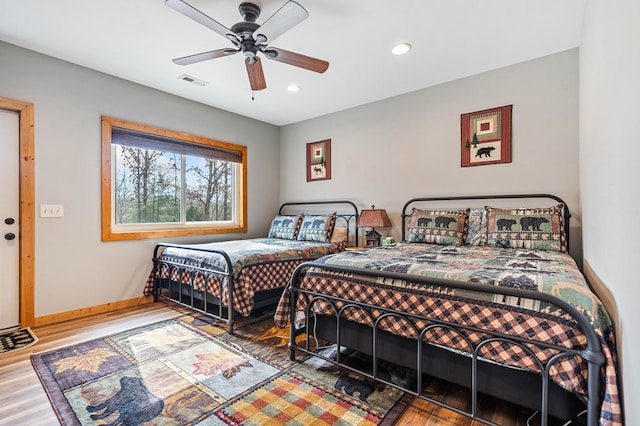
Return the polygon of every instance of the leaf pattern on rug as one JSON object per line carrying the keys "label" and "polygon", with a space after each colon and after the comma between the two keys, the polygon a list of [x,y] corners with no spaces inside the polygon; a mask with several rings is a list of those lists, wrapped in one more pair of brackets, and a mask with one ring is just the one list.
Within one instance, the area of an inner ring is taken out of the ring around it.
{"label": "leaf pattern on rug", "polygon": [[242,357],[236,355],[229,351],[222,349],[216,353],[196,354],[196,356],[200,361],[193,364],[195,369],[193,374],[208,375],[210,376],[222,373],[223,376],[226,380],[232,378],[236,373],[240,371],[241,367],[254,367],[249,361]]}
{"label": "leaf pattern on rug", "polygon": [[69,370],[85,371],[93,373],[97,373],[103,363],[107,361],[111,357],[117,356],[119,355],[108,348],[97,348],[91,350],[85,354],[83,354],[77,351],[73,351],[78,355],[63,358],[57,361],[50,363],[57,368],[55,374],[57,375],[66,371]]}

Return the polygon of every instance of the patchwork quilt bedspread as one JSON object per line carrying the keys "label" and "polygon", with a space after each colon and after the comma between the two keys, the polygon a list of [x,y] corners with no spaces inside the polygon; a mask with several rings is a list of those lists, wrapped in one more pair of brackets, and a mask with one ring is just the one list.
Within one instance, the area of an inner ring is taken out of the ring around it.
{"label": "patchwork quilt bedspread", "polygon": [[[285,286],[296,266],[305,261],[317,259],[328,254],[340,252],[347,246],[344,242],[326,243],[269,238],[250,239],[227,241],[165,248],[161,255],[161,258],[184,266],[222,272],[226,272],[227,266],[224,256],[210,250],[225,251],[231,262],[234,281],[234,309],[244,316],[249,315],[254,305],[253,298],[256,291],[272,289]],[[180,270],[176,267],[169,267],[164,263],[161,268],[148,276],[144,291],[145,295],[153,295],[155,277],[167,278],[185,284],[191,284],[191,274],[186,269]],[[224,285],[221,294],[219,280],[214,276],[207,276],[203,273],[195,272],[194,286],[201,291],[205,290],[224,301],[228,301],[227,289]],[[206,251],[194,250],[190,248],[204,249]]]}
{"label": "patchwork quilt bedspread", "polygon": [[[601,414],[601,424],[621,424],[621,409],[618,396],[614,328],[606,309],[589,287],[571,256],[560,252],[478,246],[448,246],[431,244],[399,243],[392,246],[340,253],[318,259],[321,263],[461,281],[491,286],[501,286],[525,289],[554,295],[573,305],[588,319],[598,335],[606,362],[603,370],[604,392]],[[544,302],[433,285],[312,269],[308,270],[298,286],[303,289],[418,315],[509,334],[519,333],[562,346],[577,348],[585,348],[586,337],[569,315]],[[564,360],[552,368],[551,377],[556,383],[579,394],[586,394],[586,363],[579,357],[572,357]],[[482,356],[494,362],[535,371],[539,370],[533,359],[517,347],[497,345],[488,347]],[[467,345],[456,333],[439,330],[426,335],[429,342],[458,351],[469,352]],[[408,337],[415,337],[413,329],[405,320],[386,320],[380,325],[385,330]],[[284,292],[275,315],[276,325],[283,327],[288,323],[290,308],[289,291]],[[361,310],[351,309],[344,315],[355,321],[371,325],[370,317]],[[539,347],[530,347],[543,362],[552,358],[556,351]],[[332,314],[329,304],[317,301],[312,311]],[[470,333],[472,343],[478,343],[486,336],[481,333]],[[307,299],[298,297],[296,310],[305,310]],[[414,318],[413,322],[420,330],[427,326],[429,322]],[[374,310],[374,317],[382,313]]]}

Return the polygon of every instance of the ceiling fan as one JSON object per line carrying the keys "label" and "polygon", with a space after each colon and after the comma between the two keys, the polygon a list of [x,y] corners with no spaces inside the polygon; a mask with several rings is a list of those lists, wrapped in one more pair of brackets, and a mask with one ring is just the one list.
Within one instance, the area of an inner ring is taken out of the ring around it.
{"label": "ceiling fan", "polygon": [[278,48],[268,45],[274,40],[309,16],[308,12],[299,4],[291,0],[286,3],[261,25],[255,22],[262,10],[256,3],[244,2],[239,5],[239,11],[244,20],[235,24],[229,29],[197,9],[182,0],[165,0],[166,5],[214,31],[231,41],[235,48],[218,49],[173,59],[174,64],[187,65],[230,55],[242,52],[245,57],[245,62],[251,87],[254,91],[266,89],[266,83],[260,59],[257,55],[261,53],[267,58],[322,74],[328,69],[329,63],[323,60]]}

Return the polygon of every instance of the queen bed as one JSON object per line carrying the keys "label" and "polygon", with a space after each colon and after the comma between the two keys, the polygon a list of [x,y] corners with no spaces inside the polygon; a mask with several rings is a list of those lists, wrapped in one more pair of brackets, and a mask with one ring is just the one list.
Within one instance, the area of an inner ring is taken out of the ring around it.
{"label": "queen bed", "polygon": [[332,201],[288,202],[281,205],[271,224],[267,237],[186,245],[160,243],[156,245],[153,255],[153,267],[146,284],[144,294],[153,296],[156,301],[163,298],[189,307],[226,323],[233,334],[234,315],[248,316],[256,309],[277,303],[295,267],[303,262],[313,260],[328,254],[342,251],[350,244],[349,240],[357,241],[357,229],[355,225],[358,215],[358,209],[352,201],[337,200]]}
{"label": "queen bed", "polygon": [[[280,301],[275,317],[276,324],[282,327],[291,322],[291,359],[299,352],[316,356],[345,366],[340,351],[331,358],[312,348],[311,342],[320,340],[373,356],[373,368],[364,374],[388,384],[376,371],[378,360],[389,361],[419,371],[413,385],[403,390],[472,418],[492,422],[477,415],[478,394],[484,393],[540,412],[543,426],[553,417],[565,421],[584,417],[588,424],[622,425],[622,411],[618,394],[614,326],[603,305],[590,288],[568,251],[570,214],[567,205],[559,197],[544,194],[427,198],[415,198],[406,203],[402,211],[402,242],[388,246],[332,254],[300,265],[294,272],[289,286]],[[428,375],[470,388],[469,411],[450,406],[423,393],[423,381]],[[295,334],[307,333],[306,345],[296,343]],[[522,208],[502,207],[505,203],[528,204]],[[475,206],[479,201],[483,207],[460,207],[461,203]]]}

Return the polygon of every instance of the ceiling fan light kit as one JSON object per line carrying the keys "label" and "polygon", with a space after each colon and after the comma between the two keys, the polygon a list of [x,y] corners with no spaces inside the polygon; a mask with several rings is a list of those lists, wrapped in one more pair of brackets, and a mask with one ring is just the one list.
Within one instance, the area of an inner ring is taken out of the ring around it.
{"label": "ceiling fan light kit", "polygon": [[174,59],[173,62],[179,65],[187,65],[231,55],[241,52],[245,57],[245,64],[251,88],[254,91],[266,89],[266,82],[259,55],[260,53],[266,58],[319,73],[325,72],[328,68],[329,62],[312,57],[270,46],[271,42],[281,35],[301,22],[309,16],[308,12],[299,4],[291,0],[286,3],[261,25],[255,22],[261,13],[260,7],[254,3],[244,2],[239,5],[239,11],[244,20],[235,24],[229,29],[197,9],[182,0],[165,0],[166,5],[228,39],[234,45],[234,49],[226,48],[194,54]]}

